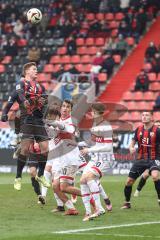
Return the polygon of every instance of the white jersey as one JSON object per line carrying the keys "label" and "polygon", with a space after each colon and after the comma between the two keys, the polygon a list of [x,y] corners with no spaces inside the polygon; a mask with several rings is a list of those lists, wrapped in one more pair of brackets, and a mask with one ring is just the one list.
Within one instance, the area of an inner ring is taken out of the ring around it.
{"label": "white jersey", "polygon": [[75,140],[76,125],[74,124],[72,119],[70,115],[69,117],[64,119],[62,118],[61,117],[60,122],[64,124],[64,130],[60,130],[60,131],[57,136],[54,140],[56,145],[60,145],[62,150],[61,151],[61,156],[60,156],[63,167],[71,165],[76,165],[76,167],[79,163],[79,149]]}

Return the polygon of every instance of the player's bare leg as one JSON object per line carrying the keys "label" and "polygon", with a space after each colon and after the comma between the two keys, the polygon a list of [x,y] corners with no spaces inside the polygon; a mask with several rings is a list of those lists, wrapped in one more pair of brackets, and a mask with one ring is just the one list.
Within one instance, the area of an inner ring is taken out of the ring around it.
{"label": "player's bare leg", "polygon": [[[159,207],[160,205],[160,186],[159,171],[157,170],[152,170],[151,172],[151,176],[154,183],[156,192],[157,192],[158,201]],[[160,165],[160,160],[155,160],[159,162]]]}

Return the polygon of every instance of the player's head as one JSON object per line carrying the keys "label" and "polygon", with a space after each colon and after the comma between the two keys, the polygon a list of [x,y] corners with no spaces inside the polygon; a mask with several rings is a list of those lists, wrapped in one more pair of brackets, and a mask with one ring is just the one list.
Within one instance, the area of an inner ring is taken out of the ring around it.
{"label": "player's head", "polygon": [[143,112],[142,113],[142,122],[143,124],[147,124],[152,123],[153,119],[153,113],[150,111],[145,111]]}
{"label": "player's head", "polygon": [[50,120],[59,120],[61,116],[61,115],[59,110],[54,108],[50,108],[48,111],[47,115],[47,119]]}
{"label": "player's head", "polygon": [[70,115],[72,110],[73,105],[72,101],[68,100],[69,99],[65,99],[62,103],[61,108],[61,113],[62,117],[66,117]]}
{"label": "player's head", "polygon": [[159,129],[160,127],[160,120],[156,120],[154,123],[154,125],[156,125]]}
{"label": "player's head", "polygon": [[26,80],[35,80],[37,77],[37,66],[35,62],[28,62],[30,63],[26,63],[23,67],[23,71],[22,73],[25,78],[29,78]]}
{"label": "player's head", "polygon": [[92,104],[91,110],[92,108],[91,112],[92,110],[92,117],[95,118],[103,116],[104,112],[105,112],[105,108],[104,104],[100,103],[96,103]]}

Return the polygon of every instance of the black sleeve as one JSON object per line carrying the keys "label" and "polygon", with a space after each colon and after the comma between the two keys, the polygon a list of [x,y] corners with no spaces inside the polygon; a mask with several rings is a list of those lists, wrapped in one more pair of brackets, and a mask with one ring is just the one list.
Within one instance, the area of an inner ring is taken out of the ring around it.
{"label": "black sleeve", "polygon": [[134,134],[132,140],[134,140],[136,143],[138,140],[137,135],[138,127],[134,132]]}
{"label": "black sleeve", "polygon": [[24,83],[25,82],[21,81],[16,85],[16,90],[18,97],[18,101],[17,99],[18,103],[20,102],[24,102],[26,100],[26,96],[24,87]]}
{"label": "black sleeve", "polygon": [[7,104],[5,106],[2,111],[2,115],[7,115],[9,111],[13,104],[17,101],[18,97],[18,93],[16,91],[16,90],[9,96]]}
{"label": "black sleeve", "polygon": [[160,143],[160,128],[158,128],[157,131],[156,135],[156,139],[158,146]]}

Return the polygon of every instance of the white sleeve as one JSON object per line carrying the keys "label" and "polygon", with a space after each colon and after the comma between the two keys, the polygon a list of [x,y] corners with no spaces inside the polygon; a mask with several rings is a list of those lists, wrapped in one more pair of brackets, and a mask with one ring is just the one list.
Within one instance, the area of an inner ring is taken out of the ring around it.
{"label": "white sleeve", "polygon": [[106,143],[108,144],[103,144],[103,146],[96,146],[96,145],[88,149],[88,153],[101,152],[110,152],[112,149],[113,148],[112,143]]}
{"label": "white sleeve", "polygon": [[64,124],[64,129],[62,131],[70,133],[74,133],[75,131],[75,126],[73,125],[68,124]]}

